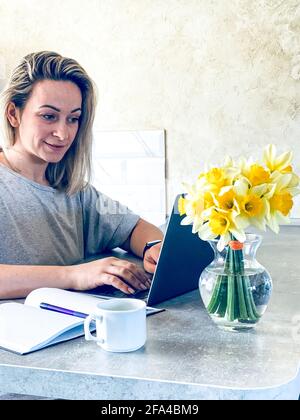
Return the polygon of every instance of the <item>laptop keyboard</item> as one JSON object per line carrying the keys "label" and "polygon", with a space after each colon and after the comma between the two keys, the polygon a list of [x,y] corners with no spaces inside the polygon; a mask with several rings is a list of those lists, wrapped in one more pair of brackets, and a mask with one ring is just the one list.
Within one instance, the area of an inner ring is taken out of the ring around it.
{"label": "laptop keyboard", "polygon": [[104,296],[118,298],[134,298],[144,300],[146,301],[149,293],[149,290],[143,290],[137,291],[133,294],[127,294],[118,289],[115,288],[111,286],[102,286],[98,288],[93,290],[88,291],[91,293],[92,291],[93,293],[98,295],[99,296]]}

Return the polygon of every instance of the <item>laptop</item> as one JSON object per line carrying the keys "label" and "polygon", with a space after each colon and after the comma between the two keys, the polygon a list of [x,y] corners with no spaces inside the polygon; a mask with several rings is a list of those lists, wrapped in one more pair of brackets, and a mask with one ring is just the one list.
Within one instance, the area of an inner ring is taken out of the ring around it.
{"label": "laptop", "polygon": [[[149,307],[155,305],[198,288],[199,277],[204,268],[212,261],[214,256],[213,251],[209,243],[200,239],[198,235],[192,233],[192,225],[184,226],[180,224],[184,216],[180,216],[178,210],[178,202],[180,195],[177,195],[166,229],[159,256],[155,272],[154,272],[150,289],[145,291],[139,291],[133,295],[129,295],[111,286],[101,286],[86,292],[101,297],[131,297],[145,300]],[[142,266],[142,260],[127,253],[128,252],[113,254],[117,257],[126,259]]]}

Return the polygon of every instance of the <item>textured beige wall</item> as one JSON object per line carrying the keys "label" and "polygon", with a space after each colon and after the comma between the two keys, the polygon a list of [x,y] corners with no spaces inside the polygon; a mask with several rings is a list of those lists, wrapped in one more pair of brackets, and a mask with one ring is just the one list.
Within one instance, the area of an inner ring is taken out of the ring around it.
{"label": "textured beige wall", "polygon": [[165,128],[167,135],[167,171],[169,204],[175,192],[179,191],[181,181],[193,179],[207,161],[216,163],[227,153],[237,156],[243,154],[257,156],[264,145],[273,141],[280,148],[290,147],[294,150],[300,171],[300,0],[93,0],[50,0],[0,0],[0,82],[15,64],[18,58],[29,52],[44,49],[51,49],[76,58],[82,63],[97,83],[99,91],[99,103],[96,126],[101,129],[138,129]]}

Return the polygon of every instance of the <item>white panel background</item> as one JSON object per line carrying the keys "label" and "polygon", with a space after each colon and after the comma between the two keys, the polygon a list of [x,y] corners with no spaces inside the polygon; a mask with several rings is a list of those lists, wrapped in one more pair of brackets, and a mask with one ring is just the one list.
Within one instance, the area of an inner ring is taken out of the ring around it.
{"label": "white panel background", "polygon": [[164,224],[166,217],[165,165],[165,134],[163,130],[119,131],[106,131],[94,130],[93,165],[93,175],[92,182],[95,187],[110,197],[126,205],[132,210],[150,222],[158,226]]}

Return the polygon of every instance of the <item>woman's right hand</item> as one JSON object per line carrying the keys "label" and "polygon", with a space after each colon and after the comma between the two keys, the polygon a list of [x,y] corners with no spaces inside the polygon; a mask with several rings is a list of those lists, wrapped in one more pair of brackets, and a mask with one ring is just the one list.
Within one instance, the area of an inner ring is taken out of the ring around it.
{"label": "woman's right hand", "polygon": [[135,264],[128,261],[113,257],[109,257],[94,261],[68,267],[68,270],[73,290],[89,290],[104,285],[111,285],[127,294],[133,294],[137,290],[145,290],[150,287],[151,281],[144,271]]}

